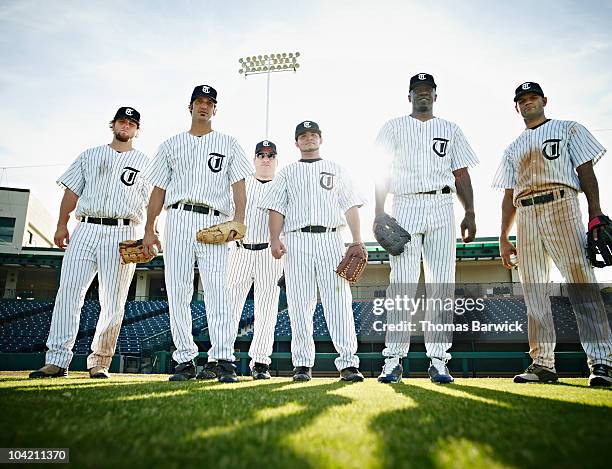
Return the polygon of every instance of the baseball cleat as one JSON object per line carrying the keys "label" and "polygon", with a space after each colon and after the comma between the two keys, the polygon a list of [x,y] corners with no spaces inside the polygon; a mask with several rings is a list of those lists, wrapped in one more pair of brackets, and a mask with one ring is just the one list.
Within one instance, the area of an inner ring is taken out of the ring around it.
{"label": "baseball cleat", "polygon": [[533,363],[522,373],[514,376],[514,383],[521,383],[538,382],[543,383],[556,382],[558,378],[555,368],[549,368]]}
{"label": "baseball cleat", "polygon": [[259,363],[255,363],[251,371],[251,374],[254,380],[264,380],[272,378],[269,372],[269,366],[265,364]]}
{"label": "baseball cleat", "polygon": [[34,371],[29,374],[29,378],[46,378],[63,377],[67,377],[68,375],[67,369],[59,367],[55,365],[51,364],[47,364],[38,370]]}
{"label": "baseball cleat", "polygon": [[110,378],[110,374],[109,373],[108,368],[101,366],[96,366],[88,370],[89,372],[90,378],[97,379],[106,379]]}
{"label": "baseball cleat", "polygon": [[356,367],[348,367],[340,370],[340,379],[343,381],[356,382],[360,382],[364,381],[364,377]]}
{"label": "baseball cleat", "polygon": [[217,362],[207,362],[204,366],[202,370],[197,374],[196,379],[204,379],[202,380],[210,379],[214,379],[218,378],[218,369],[217,371],[218,366]]}
{"label": "baseball cleat", "polygon": [[238,382],[238,378],[235,371],[236,367],[234,363],[226,360],[219,360],[216,370],[218,374],[218,381],[224,383],[231,383]]}
{"label": "baseball cleat", "polygon": [[293,382],[294,381],[299,382],[303,382],[310,381],[312,377],[311,373],[311,369],[308,367],[303,366],[299,366],[294,368]]}
{"label": "baseball cleat", "polygon": [[179,364],[175,367],[175,374],[169,377],[169,381],[186,381],[192,379],[196,377],[196,369],[194,361],[190,359],[190,361]]}
{"label": "baseball cleat", "polygon": [[596,364],[591,367],[591,373],[589,377],[588,385],[592,387],[599,386],[603,386],[607,387],[612,386],[612,367],[604,364]]}
{"label": "baseball cleat", "polygon": [[439,359],[433,358],[431,361],[428,373],[432,382],[440,384],[448,384],[454,382],[454,378],[451,376],[445,361]]}
{"label": "baseball cleat", "polygon": [[385,359],[385,363],[381,372],[378,378],[378,382],[390,384],[396,384],[402,382],[403,368],[402,359],[398,357],[389,357]]}

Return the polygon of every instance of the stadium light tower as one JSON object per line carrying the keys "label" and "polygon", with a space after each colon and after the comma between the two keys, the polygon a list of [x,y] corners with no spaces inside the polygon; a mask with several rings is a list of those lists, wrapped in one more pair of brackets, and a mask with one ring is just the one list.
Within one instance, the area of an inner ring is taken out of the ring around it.
{"label": "stadium light tower", "polygon": [[249,75],[261,74],[265,73],[267,77],[266,106],[266,128],[265,132],[266,140],[269,136],[269,112],[270,90],[270,77],[271,73],[284,72],[291,71],[296,72],[300,65],[297,60],[301,52],[289,53],[283,52],[263,55],[251,56],[247,56],[238,60],[240,65],[239,74],[244,74],[245,78]]}

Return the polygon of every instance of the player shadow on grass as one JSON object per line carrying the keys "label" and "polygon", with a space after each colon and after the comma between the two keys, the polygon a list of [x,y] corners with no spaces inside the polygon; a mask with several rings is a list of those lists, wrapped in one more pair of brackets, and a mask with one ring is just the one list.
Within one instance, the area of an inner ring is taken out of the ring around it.
{"label": "player shadow on grass", "polygon": [[162,381],[127,383],[112,387],[110,382],[94,386],[60,386],[47,389],[43,386],[34,391],[24,385],[16,389],[0,388],[0,412],[3,418],[0,440],[3,447],[71,447],[71,461],[88,467],[161,466],[171,461],[173,466],[250,467],[265,462],[267,469],[275,467],[311,467],[317,464],[286,441],[287,437],[308,425],[319,415],[334,406],[350,404],[351,400],[331,393],[348,384],[339,382],[309,383],[302,385],[286,381],[272,381],[246,386],[196,381],[177,383]]}
{"label": "player shadow on grass", "polygon": [[[404,410],[384,413],[375,418],[370,425],[382,441],[381,456],[384,461],[381,467],[415,467],[466,466],[500,464],[506,467],[590,467],[601,463],[601,436],[612,434],[612,409],[600,406],[557,400],[553,397],[537,397],[457,383],[446,387],[433,386],[416,381],[393,387],[395,391],[413,400],[417,406]],[[538,386],[557,386],[550,384]]]}

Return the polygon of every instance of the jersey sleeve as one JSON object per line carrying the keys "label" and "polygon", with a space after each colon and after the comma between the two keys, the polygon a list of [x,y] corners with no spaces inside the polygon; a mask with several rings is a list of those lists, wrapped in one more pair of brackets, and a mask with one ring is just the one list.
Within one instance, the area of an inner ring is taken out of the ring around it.
{"label": "jersey sleeve", "polygon": [[364,199],[355,188],[351,179],[345,171],[340,172],[339,190],[338,194],[339,198],[339,202],[342,212],[344,213],[354,206],[360,207],[364,205]]}
{"label": "jersey sleeve", "polygon": [[85,178],[83,166],[85,162],[86,154],[82,153],[77,158],[59,178],[56,182],[62,188],[70,190],[80,197],[85,187]]}
{"label": "jersey sleeve", "polygon": [[514,189],[516,185],[516,170],[511,157],[512,155],[510,149],[506,149],[493,180],[492,187],[496,189]]}
{"label": "jersey sleeve", "polygon": [[231,158],[229,163],[228,174],[230,185],[245,178],[254,173],[253,168],[249,161],[248,161],[242,148],[237,142],[234,142]]}
{"label": "jersey sleeve", "polygon": [[387,121],[380,130],[375,141],[375,145],[377,149],[377,151],[391,155],[394,153],[396,147],[394,127],[391,121]]}
{"label": "jersey sleeve", "polygon": [[260,209],[269,210],[273,210],[282,214],[282,215],[286,215],[288,201],[287,192],[286,175],[285,171],[280,171],[271,181],[264,186],[266,186],[259,200],[258,207]]}
{"label": "jersey sleeve", "polygon": [[141,181],[140,191],[142,199],[147,204],[151,195],[152,187],[151,183],[143,176],[149,166],[151,161],[146,155],[144,156],[146,164]]}
{"label": "jersey sleeve", "polygon": [[479,162],[479,161],[461,129],[458,126],[455,132],[450,150],[451,166],[451,170],[454,171],[461,168],[467,168],[476,166]]}
{"label": "jersey sleeve", "polygon": [[172,172],[168,161],[169,152],[166,143],[162,143],[153,159],[150,162],[144,173],[144,178],[153,186],[166,190],[170,184]]}
{"label": "jersey sleeve", "polygon": [[585,127],[580,124],[576,123],[569,129],[569,139],[568,143],[569,155],[574,168],[574,169],[590,160],[593,164],[597,163],[601,157],[605,154],[606,150]]}

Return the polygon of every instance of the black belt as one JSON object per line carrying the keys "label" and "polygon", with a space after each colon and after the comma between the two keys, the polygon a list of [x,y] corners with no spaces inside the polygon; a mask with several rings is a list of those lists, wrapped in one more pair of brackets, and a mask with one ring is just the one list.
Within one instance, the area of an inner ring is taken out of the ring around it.
{"label": "black belt", "polygon": [[236,243],[238,247],[242,247],[246,249],[256,251],[266,249],[269,245],[268,243],[252,244],[242,244],[237,241],[236,242]]}
{"label": "black belt", "polygon": [[420,194],[425,194],[430,195],[438,193],[447,194],[451,193],[451,189],[449,186],[445,186],[445,187],[440,190],[442,191],[435,190],[424,192],[417,193]]}
{"label": "black belt", "polygon": [[[531,198],[523,199],[520,200],[520,204],[523,206],[528,206],[546,203],[555,200],[555,193],[550,193],[542,195]],[[559,198],[563,198],[565,190],[559,190]]]}
{"label": "black belt", "polygon": [[121,224],[126,226],[130,224],[130,219],[103,218],[91,217],[82,217],[81,222],[96,224],[102,225],[117,226]]}
{"label": "black belt", "polygon": [[324,226],[312,225],[311,226],[307,226],[300,229],[298,230],[302,232],[319,233],[330,232],[334,232],[338,229],[336,228],[329,228]]}
{"label": "black belt", "polygon": [[183,204],[180,208],[181,203],[176,203],[172,205],[171,204],[171,208],[177,209],[181,208],[186,211],[190,211],[205,214],[209,214],[212,210],[213,216],[219,216],[219,210],[213,210],[211,207],[199,205]]}

